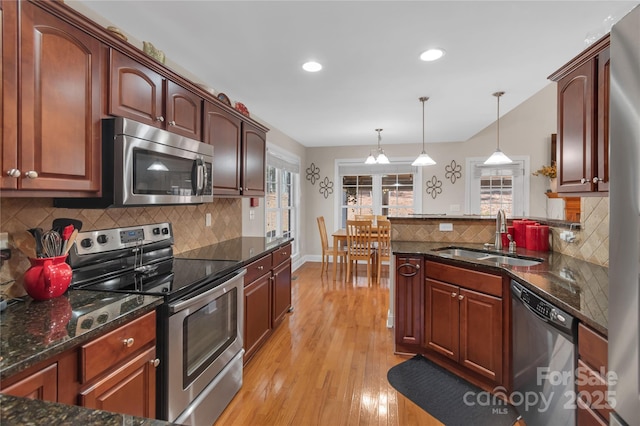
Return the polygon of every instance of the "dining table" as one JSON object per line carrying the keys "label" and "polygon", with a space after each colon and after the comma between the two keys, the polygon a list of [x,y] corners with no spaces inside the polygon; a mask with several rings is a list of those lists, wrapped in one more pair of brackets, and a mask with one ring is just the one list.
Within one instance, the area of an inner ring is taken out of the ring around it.
{"label": "dining table", "polygon": [[[347,232],[346,228],[342,228],[337,230],[332,233],[333,241],[333,281],[337,280],[336,279],[337,271],[337,266],[338,252],[341,245],[346,245],[347,239]],[[371,237],[372,241],[376,241],[378,236],[376,226],[372,226],[371,231]],[[374,275],[376,271],[375,268],[373,268]]]}

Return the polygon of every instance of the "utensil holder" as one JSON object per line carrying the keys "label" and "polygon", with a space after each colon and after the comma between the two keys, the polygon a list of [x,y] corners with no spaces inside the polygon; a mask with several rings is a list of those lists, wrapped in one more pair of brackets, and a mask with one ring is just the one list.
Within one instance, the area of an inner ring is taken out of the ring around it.
{"label": "utensil holder", "polygon": [[72,269],[66,262],[67,255],[60,256],[47,258],[28,258],[32,266],[24,273],[24,286],[26,291],[33,299],[41,301],[58,297],[65,293],[71,281],[72,275]]}

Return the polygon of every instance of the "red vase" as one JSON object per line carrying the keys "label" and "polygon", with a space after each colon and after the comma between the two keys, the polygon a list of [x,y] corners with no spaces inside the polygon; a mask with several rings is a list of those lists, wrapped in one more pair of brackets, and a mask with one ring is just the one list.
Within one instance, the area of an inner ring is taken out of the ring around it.
{"label": "red vase", "polygon": [[71,281],[72,275],[71,267],[65,262],[67,255],[48,258],[28,258],[32,266],[25,272],[24,279],[24,286],[27,293],[35,300],[46,300],[58,297],[65,293]]}

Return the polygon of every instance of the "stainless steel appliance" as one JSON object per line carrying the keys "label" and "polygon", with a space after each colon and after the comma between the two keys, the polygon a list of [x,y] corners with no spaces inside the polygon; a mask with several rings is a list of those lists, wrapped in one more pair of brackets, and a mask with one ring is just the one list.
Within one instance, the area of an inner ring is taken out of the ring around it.
{"label": "stainless steel appliance", "polygon": [[614,25],[611,32],[610,47],[610,188],[609,196],[610,208],[609,264],[608,357],[608,370],[618,377],[609,383],[610,396],[614,402],[612,406],[615,412],[610,419],[611,424],[622,424],[637,425],[640,419],[640,216],[640,5]]}
{"label": "stainless steel appliance", "polygon": [[212,165],[213,161],[213,146],[124,118],[111,118],[102,120],[102,153],[103,157],[102,194],[101,198],[62,198],[53,200],[56,207],[82,208],[104,208],[113,206],[195,204],[213,201]]}
{"label": "stainless steel appliance", "polygon": [[513,389],[512,402],[528,426],[567,425],[575,425],[575,415],[574,380],[576,361],[575,345],[577,330],[576,320],[570,315],[542,299],[513,280],[511,284],[512,298]]}
{"label": "stainless steel appliance", "polygon": [[171,223],[162,223],[139,226],[92,231],[79,233],[76,246],[71,250],[69,260],[74,272],[71,287],[78,290],[104,291],[161,296],[165,301],[157,310],[157,356],[160,360],[157,381],[157,418],[183,424],[213,424],[242,385],[243,355],[243,276],[246,271],[238,261],[179,259],[173,257],[173,237]]}

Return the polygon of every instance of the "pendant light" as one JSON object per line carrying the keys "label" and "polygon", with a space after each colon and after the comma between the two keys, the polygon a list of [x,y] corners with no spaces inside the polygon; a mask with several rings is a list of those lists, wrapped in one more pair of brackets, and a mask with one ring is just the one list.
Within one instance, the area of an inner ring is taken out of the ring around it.
{"label": "pendant light", "polygon": [[425,166],[434,165],[437,163],[425,152],[425,119],[424,106],[425,102],[430,98],[426,97],[420,97],[418,101],[422,102],[422,151],[421,153],[412,164],[412,166]]}
{"label": "pendant light", "polygon": [[499,117],[500,119],[499,107],[500,97],[506,92],[500,91],[492,94],[497,98],[497,146],[496,151],[483,163],[486,165],[494,165],[509,164],[513,162],[511,159],[500,150],[499,141]]}
{"label": "pendant light", "polygon": [[375,157],[370,153],[365,162],[365,164],[389,164],[390,162],[380,145],[381,137],[380,132],[384,129],[374,129],[378,134],[377,149]]}

